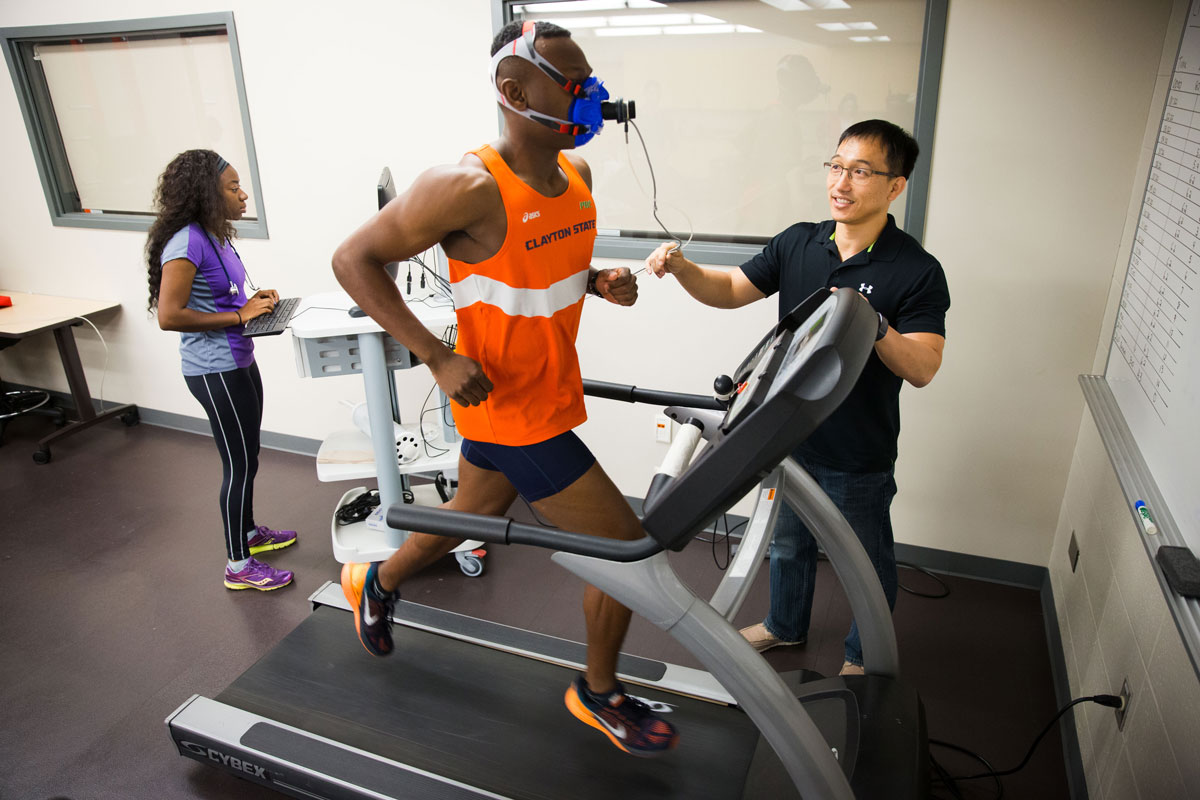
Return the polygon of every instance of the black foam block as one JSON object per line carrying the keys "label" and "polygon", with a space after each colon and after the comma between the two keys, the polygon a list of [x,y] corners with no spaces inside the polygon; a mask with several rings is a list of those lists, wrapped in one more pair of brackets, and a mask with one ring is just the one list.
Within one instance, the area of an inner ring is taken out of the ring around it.
{"label": "black foam block", "polygon": [[1179,594],[1188,597],[1200,597],[1200,562],[1189,548],[1176,546],[1164,545],[1157,551],[1156,558],[1170,587]]}

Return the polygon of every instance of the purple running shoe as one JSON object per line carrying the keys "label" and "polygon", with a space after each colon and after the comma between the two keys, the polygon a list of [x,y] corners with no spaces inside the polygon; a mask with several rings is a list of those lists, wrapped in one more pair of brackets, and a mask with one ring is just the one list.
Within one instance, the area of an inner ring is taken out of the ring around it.
{"label": "purple running shoe", "polygon": [[232,590],[255,589],[266,591],[277,589],[287,585],[293,581],[293,571],[276,569],[251,557],[243,569],[239,572],[233,572],[226,565],[224,584],[227,588]]}
{"label": "purple running shoe", "polygon": [[262,552],[281,549],[296,543],[297,535],[295,531],[286,531],[272,530],[265,526],[258,526],[253,534],[248,538],[249,552],[252,556]]}

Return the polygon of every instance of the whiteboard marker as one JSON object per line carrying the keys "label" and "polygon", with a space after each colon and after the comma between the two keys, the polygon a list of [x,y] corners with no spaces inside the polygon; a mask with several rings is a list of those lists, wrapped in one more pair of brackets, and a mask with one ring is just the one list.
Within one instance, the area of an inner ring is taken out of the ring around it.
{"label": "whiteboard marker", "polygon": [[1157,534],[1158,530],[1156,525],[1153,521],[1151,517],[1144,501],[1138,500],[1135,504],[1135,509],[1147,534],[1153,535]]}

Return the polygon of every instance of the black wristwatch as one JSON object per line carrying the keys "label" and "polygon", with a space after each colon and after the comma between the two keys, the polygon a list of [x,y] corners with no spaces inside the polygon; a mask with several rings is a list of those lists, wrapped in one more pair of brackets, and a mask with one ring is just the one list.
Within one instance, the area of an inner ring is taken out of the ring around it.
{"label": "black wristwatch", "polygon": [[879,312],[877,312],[879,319],[879,325],[875,341],[879,341],[886,336],[889,326],[887,319]]}
{"label": "black wristwatch", "polygon": [[599,272],[600,271],[590,271],[587,282],[586,293],[599,297],[603,296],[596,286],[596,282]]}

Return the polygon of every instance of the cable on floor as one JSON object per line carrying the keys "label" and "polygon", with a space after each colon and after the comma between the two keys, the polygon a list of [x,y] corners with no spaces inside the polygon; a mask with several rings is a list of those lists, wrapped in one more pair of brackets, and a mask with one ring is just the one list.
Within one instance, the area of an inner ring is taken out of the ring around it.
{"label": "cable on floor", "polygon": [[921,573],[932,579],[942,587],[943,591],[937,594],[925,593],[917,591],[907,586],[902,583],[898,583],[898,587],[908,593],[920,597],[934,599],[942,599],[949,596],[951,592],[950,588],[946,582],[930,571],[922,567],[909,563],[897,561],[897,567],[902,567],[916,571]]}
{"label": "cable on floor", "polygon": [[989,762],[980,755],[959,745],[931,738],[928,744],[957,751],[977,760],[987,768],[985,772],[964,776],[952,776],[947,774],[933,779],[935,783],[943,783],[953,793],[957,793],[957,782],[991,778],[996,782],[997,794],[990,800],[998,800],[1003,797],[1004,789],[1000,778],[1018,772],[1028,764],[1038,746],[1059,719],[1076,705],[1087,702],[1093,702],[1107,707],[1120,708],[1124,702],[1121,697],[1113,695],[1097,695],[1077,698],[1061,708],[1039,733],[1019,764],[1007,770],[995,770]]}

